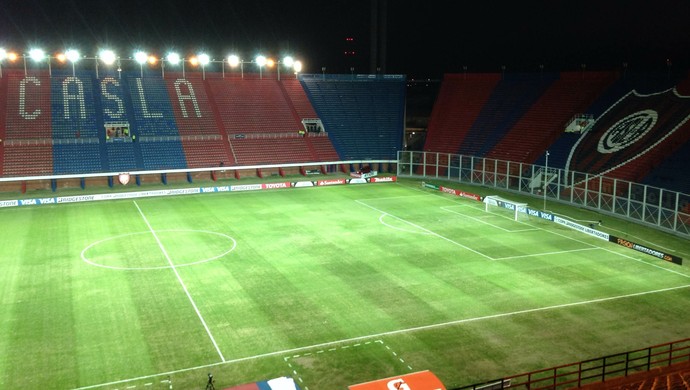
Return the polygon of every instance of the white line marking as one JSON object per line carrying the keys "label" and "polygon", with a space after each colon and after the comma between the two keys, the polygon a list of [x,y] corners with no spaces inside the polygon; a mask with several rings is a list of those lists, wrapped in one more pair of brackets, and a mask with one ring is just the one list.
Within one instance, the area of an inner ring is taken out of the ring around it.
{"label": "white line marking", "polygon": [[133,202],[150,231],[158,244],[159,247],[170,265],[170,267],[175,274],[184,291],[198,316],[206,331],[222,362],[226,361],[215,340],[209,328],[204,319],[187,288],[177,269],[159,238],[141,209],[135,200]]}
{"label": "white line marking", "polygon": [[503,257],[504,258],[495,258],[496,261],[506,260],[523,258],[541,256],[550,255],[565,254],[577,252],[581,251],[602,250],[602,248],[597,247],[593,248],[586,248],[558,251],[539,253],[523,255]]}
{"label": "white line marking", "polygon": [[381,214],[379,218],[379,222],[385,226],[390,228],[396,230],[408,233],[417,234],[422,234],[426,235],[430,234],[430,233],[423,231],[407,229],[397,227],[389,224],[384,221],[384,220],[387,215],[388,214]]}
{"label": "white line marking", "polygon": [[358,200],[355,200],[355,202],[372,209],[383,214],[399,220],[400,221],[406,223],[419,229],[429,233],[431,235],[435,236],[453,244],[461,247],[465,249],[481,256],[490,260],[493,260],[493,258],[487,255],[473,249],[457,242],[441,235],[423,227],[408,221],[389,213],[376,208]]}
{"label": "white line marking", "polygon": [[[294,348],[235,359],[160,373],[94,385],[76,388],[75,390],[84,390],[114,385],[161,376],[166,376],[191,371],[263,358],[277,355],[281,355],[333,345],[374,338],[427,330],[473,322],[509,317],[518,315],[536,313],[544,311],[566,308],[611,301],[690,288],[690,284],[679,286],[628,294],[562,304],[515,311],[463,319],[396,330],[361,336]],[[384,344],[382,340],[376,340],[373,342]],[[333,348],[328,351],[337,349]]]}
{"label": "white line marking", "polygon": [[[513,230],[504,228],[500,226],[487,222],[479,218],[473,217],[469,215],[452,210],[448,208],[454,206],[442,206],[441,209],[447,212],[453,213],[476,221],[493,227],[499,229],[503,231],[512,233],[532,231],[537,231],[537,228],[523,229],[517,229]],[[514,222],[514,220],[510,220]]]}

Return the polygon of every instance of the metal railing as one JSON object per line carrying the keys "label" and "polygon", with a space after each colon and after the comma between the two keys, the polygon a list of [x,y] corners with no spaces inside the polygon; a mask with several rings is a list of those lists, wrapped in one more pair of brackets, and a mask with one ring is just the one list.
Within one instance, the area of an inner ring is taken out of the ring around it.
{"label": "metal railing", "polygon": [[638,183],[592,174],[548,167],[548,172],[556,175],[555,179],[546,181],[546,185],[534,185],[542,179],[539,174],[547,168],[539,165],[445,153],[410,151],[398,152],[398,176],[433,178],[496,188],[502,190],[526,194],[542,200],[546,209],[546,200],[555,201],[593,210],[657,228],[684,237],[690,238],[690,194],[673,191]]}

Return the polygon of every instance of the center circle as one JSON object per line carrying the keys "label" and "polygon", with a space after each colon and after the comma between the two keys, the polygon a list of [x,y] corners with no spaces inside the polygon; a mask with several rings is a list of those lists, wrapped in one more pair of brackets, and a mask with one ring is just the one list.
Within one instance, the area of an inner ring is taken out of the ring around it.
{"label": "center circle", "polygon": [[220,259],[235,249],[237,244],[234,238],[225,234],[206,230],[176,229],[155,231],[155,235],[150,231],[127,233],[109,237],[92,243],[83,249],[81,253],[81,259],[88,264],[98,267],[119,270],[151,270],[175,268],[196,265]]}

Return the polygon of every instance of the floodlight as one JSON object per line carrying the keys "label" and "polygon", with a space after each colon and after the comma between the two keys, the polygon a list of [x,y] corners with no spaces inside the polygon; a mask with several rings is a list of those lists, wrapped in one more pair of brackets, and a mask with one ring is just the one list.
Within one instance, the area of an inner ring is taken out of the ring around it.
{"label": "floodlight", "polygon": [[80,56],[79,57],[79,52],[73,49],[70,49],[65,52],[65,56],[69,61],[74,63],[75,62],[79,60]]}
{"label": "floodlight", "polygon": [[116,57],[115,53],[111,50],[102,50],[100,53],[100,57],[103,62],[108,65],[110,65],[114,63],[116,59]]}
{"label": "floodlight", "polygon": [[5,49],[1,48],[0,49],[0,62],[8,57],[8,54]]}
{"label": "floodlight", "polygon": [[172,52],[174,53],[169,53],[166,58],[168,62],[174,65],[177,65],[181,60],[179,54]]}
{"label": "floodlight", "polygon": [[198,62],[203,66],[207,65],[210,61],[210,57],[206,54],[204,53],[197,55],[198,59]]}
{"label": "floodlight", "polygon": [[148,55],[147,61],[150,65],[154,65],[158,60],[155,56],[151,55],[149,57]]}
{"label": "floodlight", "polygon": [[294,61],[293,68],[296,72],[301,72],[302,68],[302,64],[301,61],[297,60],[298,61]]}
{"label": "floodlight", "polygon": [[282,62],[286,67],[293,67],[294,63],[294,59],[290,56],[285,56]]}
{"label": "floodlight", "polygon": [[63,53],[58,53],[55,57],[58,61],[64,63],[67,59],[65,54]]}
{"label": "floodlight", "polygon": [[274,66],[275,65],[275,61],[271,58],[268,58],[266,61],[266,66],[269,67],[269,68]]}
{"label": "floodlight", "polygon": [[29,52],[29,57],[35,61],[37,62],[43,60],[45,57],[45,53],[43,50],[39,49],[31,49]]}
{"label": "floodlight", "polygon": [[7,57],[9,61],[13,62],[17,60],[18,58],[18,57],[17,53],[13,52],[9,52],[8,54],[7,52]]}
{"label": "floodlight", "polygon": [[255,61],[259,67],[266,65],[267,61],[266,57],[262,55],[260,55],[255,58]]}
{"label": "floodlight", "polygon": [[189,63],[193,66],[197,66],[199,63],[199,61],[197,57],[192,57],[189,59]]}
{"label": "floodlight", "polygon": [[134,58],[139,64],[144,64],[148,59],[148,54],[142,51],[140,51],[135,53]]}
{"label": "floodlight", "polygon": [[238,56],[236,55],[229,55],[227,59],[229,66],[234,67],[236,67],[240,62],[240,60]]}

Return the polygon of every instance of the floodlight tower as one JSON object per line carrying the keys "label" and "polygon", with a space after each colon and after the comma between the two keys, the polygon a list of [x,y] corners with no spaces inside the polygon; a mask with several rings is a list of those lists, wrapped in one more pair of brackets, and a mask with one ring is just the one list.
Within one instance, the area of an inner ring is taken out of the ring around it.
{"label": "floodlight tower", "polygon": [[239,65],[240,67],[241,73],[241,77],[243,80],[243,61],[240,60],[239,56],[232,54],[227,57],[227,59],[228,63],[231,68],[235,68]]}
{"label": "floodlight tower", "polygon": [[260,79],[262,79],[262,67],[266,65],[267,61],[266,57],[262,55],[258,55],[255,59],[255,61],[259,67]]}
{"label": "floodlight tower", "polygon": [[8,54],[6,50],[4,48],[0,48],[0,78],[2,78],[2,61],[4,61],[7,57],[8,59]]}
{"label": "floodlight tower", "polygon": [[[30,58],[36,62],[40,62],[42,60],[46,57],[45,52],[41,49],[34,48],[36,49],[31,49],[28,54]],[[27,55],[23,53],[23,62],[25,75],[26,77],[28,73],[27,70],[26,59]]]}
{"label": "floodlight tower", "polygon": [[114,52],[114,51],[106,49],[107,50],[102,50],[96,58],[96,76],[97,80],[99,77],[98,70],[99,72],[98,59],[100,59],[106,65],[110,65],[114,64],[117,58]]}
{"label": "floodlight tower", "polygon": [[65,52],[65,55],[66,59],[70,61],[72,65],[73,77],[75,76],[75,62],[79,60],[80,56],[79,57],[79,52],[73,49],[70,49]]}
{"label": "floodlight tower", "polygon": [[143,77],[143,64],[147,62],[148,60],[148,54],[142,51],[139,51],[135,53],[134,57],[135,61],[139,63],[140,65],[140,73],[142,79]]}
{"label": "floodlight tower", "polygon": [[202,53],[197,56],[199,64],[201,65],[202,69],[202,79],[205,80],[205,66],[210,62],[210,58],[207,54],[203,53]]}
{"label": "floodlight tower", "polygon": [[[176,65],[180,63],[181,59],[178,53],[172,52],[166,56],[166,60],[172,65]],[[183,78],[185,78],[184,61],[183,59],[182,61],[182,68]],[[162,75],[164,79],[164,61],[161,61]]]}

